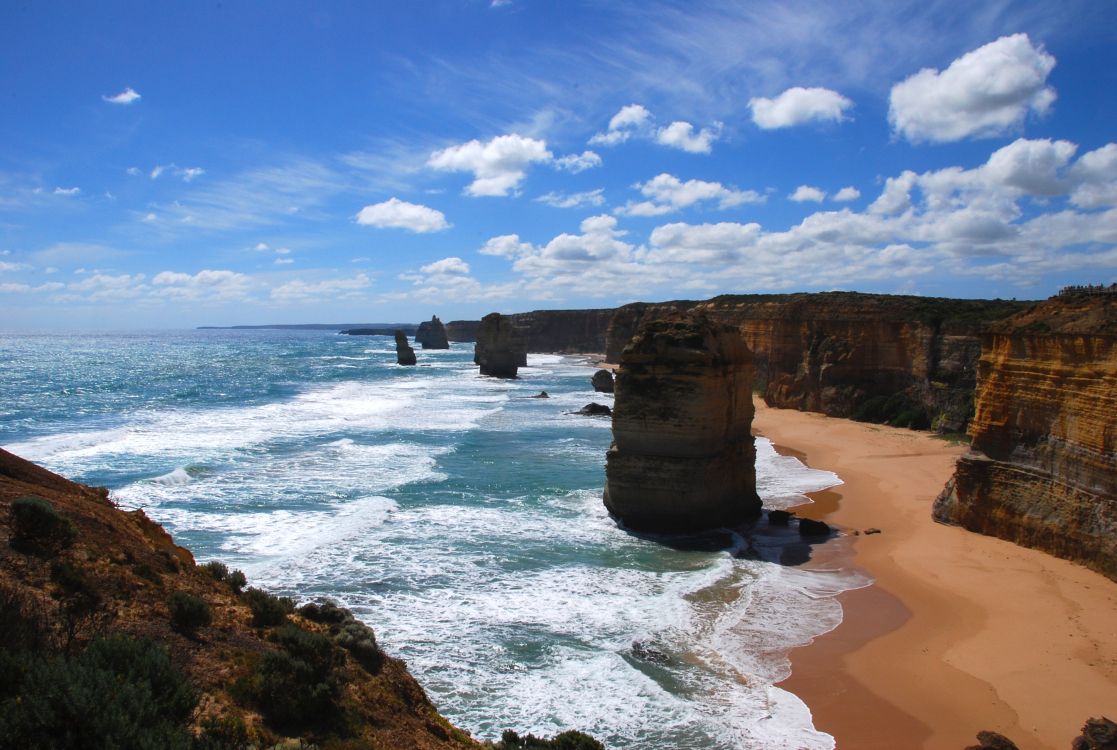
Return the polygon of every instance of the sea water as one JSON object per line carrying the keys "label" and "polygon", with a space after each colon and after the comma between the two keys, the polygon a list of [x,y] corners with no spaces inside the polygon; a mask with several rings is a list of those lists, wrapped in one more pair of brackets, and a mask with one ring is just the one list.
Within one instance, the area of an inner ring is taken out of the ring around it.
{"label": "sea water", "polygon": [[[304,601],[325,597],[341,602],[374,628],[385,650],[406,662],[445,716],[482,739],[497,738],[505,728],[545,735],[576,727],[617,748],[832,748],[832,738],[813,729],[809,710],[798,698],[774,686],[789,674],[787,651],[834,627],[842,617],[835,594],[867,581],[835,564],[788,565],[780,541],[742,533],[723,535],[728,544],[674,545],[628,533],[609,517],[600,500],[611,421],[571,413],[590,402],[611,403],[612,397],[591,390],[591,365],[580,358],[532,354],[516,381],[479,377],[469,344],[452,344],[450,350],[418,350],[419,367],[398,367],[392,339],[300,331],[214,330],[73,335],[0,335],[0,446],[78,481],[111,488],[113,499],[124,508],[142,508],[202,560],[219,559],[246,572],[251,584]],[[804,503],[803,493],[839,484],[836,475],[808,468],[757,440],[758,490],[769,509]]]}

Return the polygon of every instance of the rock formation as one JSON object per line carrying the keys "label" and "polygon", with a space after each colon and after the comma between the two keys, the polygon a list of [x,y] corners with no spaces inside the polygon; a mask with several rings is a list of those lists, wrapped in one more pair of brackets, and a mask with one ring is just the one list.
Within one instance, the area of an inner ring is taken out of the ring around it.
{"label": "rock formation", "polygon": [[612,408],[606,405],[593,402],[572,413],[587,416],[606,416],[612,414]]}
{"label": "rock formation", "polygon": [[671,533],[733,525],[759,515],[761,504],[755,490],[755,449],[750,430],[753,417],[751,355],[733,327],[711,321],[708,317],[679,315],[645,324],[624,350],[617,375],[613,419],[614,441],[607,454],[605,506],[632,529]]}
{"label": "rock formation", "polygon": [[594,373],[591,379],[591,383],[595,392],[608,393],[614,393],[614,378],[612,372],[606,369],[600,369]]}
{"label": "rock formation", "polygon": [[991,328],[983,338],[974,415],[970,430],[973,449],[958,462],[954,476],[934,505],[934,518],[1082,562],[1117,581],[1117,295],[1069,295],[1057,296]]}
{"label": "rock formation", "polygon": [[415,335],[415,342],[421,344],[423,349],[449,349],[449,344],[445,328],[437,316],[432,316],[431,320],[420,323]]}
{"label": "rock formation", "polygon": [[409,344],[406,334],[398,329],[395,333],[395,338],[397,357],[397,363],[400,365],[416,365],[416,356],[414,350]]}
{"label": "rock formation", "polygon": [[455,342],[475,342],[480,325],[480,321],[457,320],[448,322],[445,326],[448,341]]}
{"label": "rock formation", "polygon": [[607,330],[615,312],[613,308],[599,309],[569,310],[548,310],[514,314],[510,316],[514,326],[523,334],[526,351],[540,353],[600,353],[604,351]]}
{"label": "rock formation", "polygon": [[503,378],[516,378],[518,367],[526,366],[526,349],[522,334],[514,325],[510,317],[494,312],[484,317],[479,328],[475,348],[474,362],[480,366],[480,374]]}

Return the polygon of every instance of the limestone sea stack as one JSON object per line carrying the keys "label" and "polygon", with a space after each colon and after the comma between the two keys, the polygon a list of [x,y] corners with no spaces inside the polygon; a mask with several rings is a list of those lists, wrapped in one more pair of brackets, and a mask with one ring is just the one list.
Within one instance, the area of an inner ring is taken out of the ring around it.
{"label": "limestone sea stack", "polygon": [[397,359],[398,365],[416,365],[416,356],[414,350],[409,344],[406,334],[401,330],[395,330],[395,336]]}
{"label": "limestone sea stack", "polygon": [[934,505],[934,518],[1081,562],[1117,581],[1117,287],[1070,290],[994,326],[984,335],[978,368],[974,418],[971,423],[972,450],[957,463],[955,475]]}
{"label": "limestone sea stack", "polygon": [[595,392],[608,393],[614,393],[614,378],[612,373],[606,369],[600,369],[595,372],[591,379],[591,382]]}
{"label": "limestone sea stack", "polygon": [[493,312],[483,318],[477,333],[474,362],[479,365],[481,374],[501,378],[516,378],[519,367],[526,366],[526,348],[524,338],[509,317]]}
{"label": "limestone sea stack", "polygon": [[751,354],[735,328],[700,315],[678,314],[645,323],[622,352],[615,382],[615,403],[613,409],[613,444],[607,453],[605,506],[630,529],[665,533],[686,532],[742,523],[759,515],[761,506],[755,487],[755,449],[751,429],[753,415]]}
{"label": "limestone sea stack", "polygon": [[432,316],[431,320],[420,323],[415,335],[415,342],[421,345],[423,349],[449,349],[449,345],[446,330],[442,323],[437,316]]}

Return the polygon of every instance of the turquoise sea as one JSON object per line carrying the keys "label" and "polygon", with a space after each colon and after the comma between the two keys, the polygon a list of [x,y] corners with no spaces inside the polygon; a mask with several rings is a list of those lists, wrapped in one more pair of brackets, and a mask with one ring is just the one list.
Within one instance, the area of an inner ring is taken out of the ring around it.
{"label": "turquoise sea", "polygon": [[[613,397],[592,392],[590,363],[577,357],[531,354],[519,380],[481,378],[472,362],[472,344],[453,344],[449,351],[417,351],[420,367],[398,367],[389,337],[352,337],[317,331],[208,330],[111,333],[0,335],[0,446],[78,481],[109,487],[120,506],[144,509],[202,561],[220,559],[245,571],[252,584],[305,601],[325,596],[343,602],[374,628],[387,651],[405,660],[444,715],[481,738],[497,738],[506,727],[548,735],[574,727],[591,733],[613,748],[832,748],[832,738],[813,729],[809,711],[795,696],[772,686],[788,674],[787,651],[836,626],[842,615],[834,594],[866,582],[834,562],[785,565],[787,549],[774,540],[737,533],[720,535],[726,544],[673,545],[629,534],[608,517],[600,501],[611,422],[568,413]],[[840,483],[835,475],[810,469],[758,440],[758,483],[767,508],[802,503],[802,493]]]}

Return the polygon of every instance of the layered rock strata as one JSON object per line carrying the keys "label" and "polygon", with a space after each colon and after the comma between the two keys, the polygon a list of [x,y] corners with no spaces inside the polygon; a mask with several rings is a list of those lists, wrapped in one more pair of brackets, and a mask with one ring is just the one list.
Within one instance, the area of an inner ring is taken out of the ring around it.
{"label": "layered rock strata", "polygon": [[934,518],[1082,562],[1117,581],[1117,295],[1080,295],[1056,297],[993,327],[984,337],[978,372],[975,415],[971,424],[972,450],[958,462],[955,475],[934,505]]}
{"label": "layered rock strata", "polygon": [[406,334],[400,330],[395,331],[395,338],[397,357],[397,364],[411,366],[416,364],[416,356],[414,350],[409,344]]}
{"label": "layered rock strata", "polygon": [[513,323],[510,317],[494,312],[484,317],[478,330],[475,346],[474,362],[479,365],[481,374],[501,378],[516,378],[519,367],[526,366],[526,347],[522,333]]}
{"label": "layered rock strata", "polygon": [[759,515],[761,504],[755,490],[755,451],[751,428],[753,414],[751,354],[734,328],[700,316],[678,315],[644,324],[623,352],[616,379],[613,418],[613,444],[607,452],[605,506],[630,529],[667,533],[684,532],[735,524]]}
{"label": "layered rock strata", "polygon": [[432,316],[431,320],[420,323],[415,335],[415,342],[421,344],[423,349],[448,349],[449,345],[446,330],[442,323],[437,316]]}
{"label": "layered rock strata", "polygon": [[446,333],[448,341],[453,342],[475,342],[480,325],[480,321],[472,320],[457,320],[448,322],[445,326]]}

